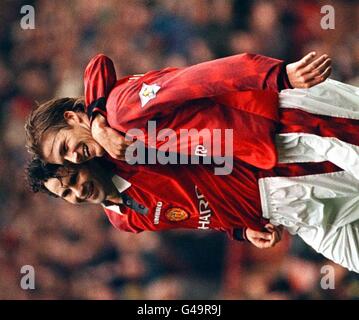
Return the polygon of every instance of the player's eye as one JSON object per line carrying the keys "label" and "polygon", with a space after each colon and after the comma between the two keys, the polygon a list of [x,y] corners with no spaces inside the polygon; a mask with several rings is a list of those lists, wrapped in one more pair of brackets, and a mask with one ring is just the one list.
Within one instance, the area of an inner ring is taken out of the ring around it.
{"label": "player's eye", "polygon": [[62,198],[65,198],[70,195],[71,191],[70,189],[66,189],[62,194]]}
{"label": "player's eye", "polygon": [[75,172],[75,173],[71,175],[69,182],[70,185],[75,185],[77,181],[78,176],[78,172]]}
{"label": "player's eye", "polygon": [[68,150],[68,148],[65,142],[62,146],[61,152],[63,155],[67,155],[66,154]]}

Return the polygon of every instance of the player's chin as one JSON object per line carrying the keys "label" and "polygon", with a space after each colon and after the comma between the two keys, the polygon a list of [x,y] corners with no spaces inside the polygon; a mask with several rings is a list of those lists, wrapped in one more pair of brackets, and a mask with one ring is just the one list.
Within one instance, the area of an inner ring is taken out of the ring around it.
{"label": "player's chin", "polygon": [[100,204],[106,200],[106,195],[104,191],[96,185],[95,184],[92,197],[88,199],[88,202],[94,204]]}
{"label": "player's chin", "polygon": [[92,159],[96,157],[100,157],[104,156],[105,152],[105,151],[101,146],[96,143],[92,146],[89,157],[89,159]]}

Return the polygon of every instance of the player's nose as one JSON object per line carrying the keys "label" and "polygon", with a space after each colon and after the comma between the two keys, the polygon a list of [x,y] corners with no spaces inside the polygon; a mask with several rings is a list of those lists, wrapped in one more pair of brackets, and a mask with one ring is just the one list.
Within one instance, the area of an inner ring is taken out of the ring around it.
{"label": "player's nose", "polygon": [[65,159],[66,160],[70,162],[78,164],[79,163],[81,163],[81,158],[78,152],[74,152],[70,154],[69,154],[64,157]]}
{"label": "player's nose", "polygon": [[73,189],[73,191],[75,195],[78,200],[77,202],[81,202],[85,198],[86,194],[85,193],[85,189],[83,185],[78,183],[79,184],[77,184],[72,187]]}

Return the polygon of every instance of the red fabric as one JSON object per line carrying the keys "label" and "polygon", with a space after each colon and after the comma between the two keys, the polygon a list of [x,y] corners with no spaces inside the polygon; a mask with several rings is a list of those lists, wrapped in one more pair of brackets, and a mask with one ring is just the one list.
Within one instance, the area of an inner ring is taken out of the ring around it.
{"label": "red fabric", "polygon": [[311,114],[297,109],[285,108],[280,109],[281,124],[280,133],[288,133],[293,132],[314,134],[325,137],[335,137],[345,142],[356,145],[359,145],[359,120]]}
{"label": "red fabric", "polygon": [[[125,191],[133,199],[149,208],[149,214],[142,215],[125,206],[121,206],[122,215],[106,210],[108,216],[114,226],[120,229],[133,232],[139,232],[143,230],[150,230],[155,231],[175,228],[212,229],[227,232],[231,237],[234,228],[249,227],[260,230],[267,220],[262,219],[256,173],[256,169],[236,160],[231,176],[218,176],[214,175],[212,166],[198,165],[139,165],[131,166],[122,161],[116,161],[116,173],[132,183],[131,187]],[[184,221],[172,222],[166,218],[166,211],[172,208],[182,208],[190,217]],[[162,202],[159,224],[154,224],[157,202]],[[202,222],[208,219],[209,223],[200,223],[202,215]]]}
{"label": "red fabric", "polygon": [[269,170],[260,170],[258,173],[258,178],[273,177],[277,176],[286,177],[292,177],[309,175],[314,174],[320,174],[333,172],[342,171],[342,169],[327,161],[317,163],[313,162],[303,163],[281,164],[278,164],[273,168]]}
{"label": "red fabric", "polygon": [[[276,162],[276,152],[273,140],[273,136],[278,122],[278,91],[289,86],[282,61],[257,55],[243,54],[207,62],[181,69],[173,68],[168,68],[158,71],[152,71],[134,80],[129,76],[114,83],[113,79],[116,78],[111,60],[103,55],[99,55],[93,58],[87,67],[85,73],[85,84],[86,106],[102,97],[106,97],[107,120],[110,126],[124,133],[133,128],[137,128],[143,131],[144,135],[135,137],[148,144],[147,137],[147,124],[149,120],[156,120],[157,132],[164,128],[170,128],[175,131],[175,135],[179,136],[179,129],[194,128],[198,130],[207,129],[221,129],[230,128],[234,130],[234,156],[250,164],[260,168],[272,168]],[[148,85],[155,84],[161,87],[155,97],[142,107],[139,94],[144,83]],[[222,154],[217,153],[212,149],[212,156],[223,155],[224,147],[224,134],[218,142],[211,134],[204,136],[203,144],[213,142],[222,146]],[[189,150],[177,139],[172,147],[180,153],[193,154],[195,143],[189,146]],[[157,142],[156,147],[159,148],[164,142]]]}
{"label": "red fabric", "polygon": [[87,66],[84,73],[85,102],[86,106],[90,105],[93,102],[103,97],[107,98],[108,95],[114,86],[116,82],[116,75],[114,66],[112,61],[102,54],[99,54],[92,59]]}
{"label": "red fabric", "polygon": [[[281,164],[270,170],[259,170],[240,161],[235,161],[232,174],[225,176],[215,176],[211,166],[195,165],[170,166],[158,165],[141,165],[131,166],[121,161],[115,161],[117,167],[114,172],[132,183],[131,187],[125,192],[133,199],[149,208],[148,215],[142,215],[125,206],[121,206],[122,216],[109,210],[105,210],[112,224],[118,229],[137,233],[145,230],[156,231],[179,228],[199,229],[204,226],[216,230],[226,232],[232,239],[234,229],[248,227],[260,231],[267,222],[262,216],[258,182],[259,178],[271,176],[300,176],[304,175],[340,171],[341,169],[328,162],[318,163],[290,164]],[[165,213],[172,208],[182,208],[190,217],[184,221],[172,222],[167,219]],[[156,208],[159,202],[162,202],[161,212],[159,218],[159,224],[154,224]],[[200,224],[200,216],[207,216],[209,224]],[[197,196],[195,186],[199,189],[199,194],[204,196]],[[201,210],[206,212],[200,214]]]}

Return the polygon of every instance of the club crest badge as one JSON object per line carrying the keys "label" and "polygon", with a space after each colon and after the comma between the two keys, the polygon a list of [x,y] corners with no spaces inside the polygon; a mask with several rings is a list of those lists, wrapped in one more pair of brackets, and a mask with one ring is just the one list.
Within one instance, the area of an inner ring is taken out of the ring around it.
{"label": "club crest badge", "polygon": [[161,87],[155,84],[151,85],[148,85],[144,83],[143,84],[139,94],[141,102],[141,107],[143,107],[151,100],[155,98],[158,91],[159,91]]}
{"label": "club crest badge", "polygon": [[169,221],[174,222],[178,222],[183,221],[189,218],[189,214],[184,210],[180,208],[176,207],[175,208],[171,208],[166,211],[165,216]]}

